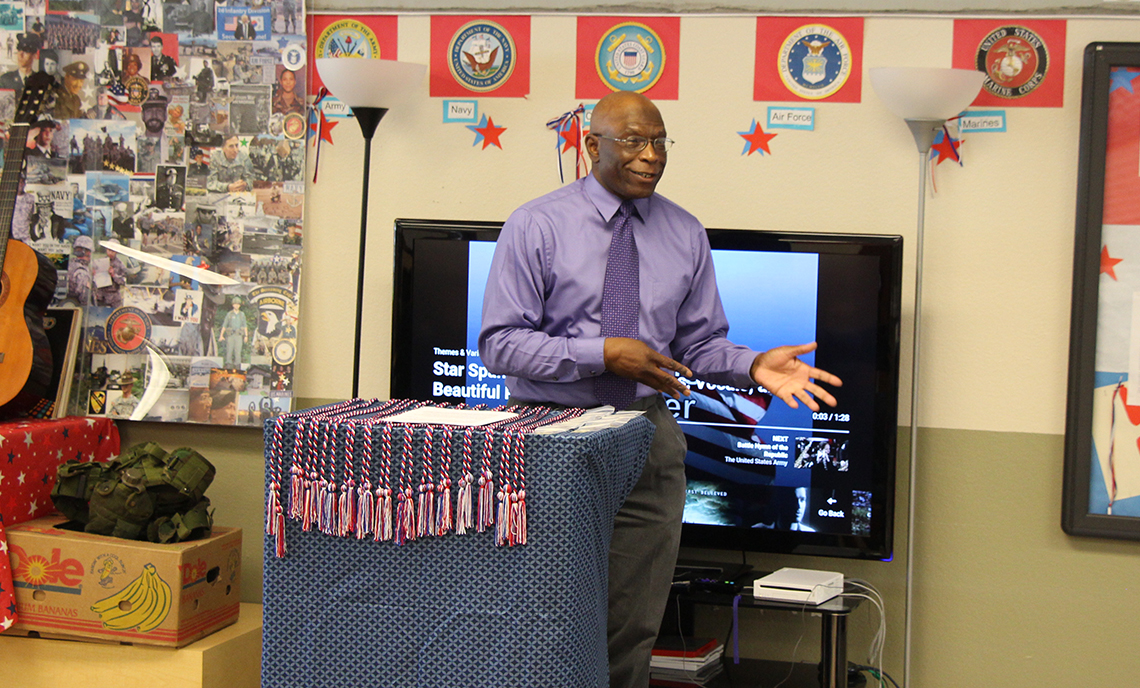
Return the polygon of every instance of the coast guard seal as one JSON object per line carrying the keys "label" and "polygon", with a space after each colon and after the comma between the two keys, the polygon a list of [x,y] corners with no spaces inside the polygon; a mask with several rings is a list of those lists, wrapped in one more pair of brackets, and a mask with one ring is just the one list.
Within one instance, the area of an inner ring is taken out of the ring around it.
{"label": "coast guard seal", "polygon": [[842,34],[831,27],[823,24],[808,24],[800,27],[788,35],[782,44],[777,57],[780,77],[787,88],[801,98],[816,100],[828,97],[840,90],[849,78],[852,67],[852,57],[848,42]]}
{"label": "coast guard seal", "polygon": [[1009,99],[1020,98],[1035,90],[1044,80],[1050,64],[1046,45],[1039,35],[1029,29],[1019,26],[1003,26],[989,33],[979,44],[976,54],[976,68],[986,74],[982,89],[996,96]]}
{"label": "coast guard seal", "polygon": [[480,92],[492,91],[505,83],[513,71],[516,59],[515,41],[506,30],[494,22],[480,20],[467,23],[456,32],[449,43],[449,68],[454,78],[467,89]]}
{"label": "coast guard seal", "polygon": [[642,93],[656,84],[663,72],[666,57],[660,37],[650,27],[634,22],[624,22],[616,25],[606,32],[599,41],[595,55],[596,68],[600,77],[605,84],[615,91],[631,91]]}

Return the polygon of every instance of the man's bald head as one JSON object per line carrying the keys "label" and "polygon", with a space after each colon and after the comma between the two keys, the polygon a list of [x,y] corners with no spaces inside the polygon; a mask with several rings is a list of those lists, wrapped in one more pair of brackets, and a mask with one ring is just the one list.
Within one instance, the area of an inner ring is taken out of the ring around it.
{"label": "man's bald head", "polygon": [[[602,98],[594,108],[591,118],[590,132],[586,139],[586,149],[592,163],[592,174],[605,188],[623,200],[652,196],[666,164],[666,149],[657,149],[651,141],[666,138],[666,130],[659,110],[649,99],[637,92],[617,91]],[[638,139],[644,140],[646,144],[638,145]]]}
{"label": "man's bald head", "polygon": [[655,105],[646,97],[639,93],[628,91],[616,91],[602,98],[595,106],[591,116],[590,131],[612,136],[619,136],[613,133],[615,127],[620,128],[625,118],[629,117],[631,112],[650,114],[663,123],[660,113]]}

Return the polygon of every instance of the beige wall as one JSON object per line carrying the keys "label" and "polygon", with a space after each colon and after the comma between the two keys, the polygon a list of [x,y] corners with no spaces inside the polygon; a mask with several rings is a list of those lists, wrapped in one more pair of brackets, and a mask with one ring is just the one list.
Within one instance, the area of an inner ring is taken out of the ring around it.
{"label": "beige wall", "polygon": [[[1007,108],[1008,132],[969,135],[963,148],[965,167],[939,166],[937,195],[927,199],[919,454],[917,473],[912,686],[1133,685],[1140,671],[1135,620],[1140,614],[1135,582],[1140,544],[1068,537],[1060,531],[1062,453],[1082,51],[1093,40],[1140,41],[1140,20],[1116,17],[1069,19],[1063,108]],[[904,234],[908,241],[906,291],[912,292],[918,175],[917,154],[905,125],[882,108],[865,79],[862,104],[817,103],[815,132],[782,131],[772,142],[773,156],[741,156],[740,130],[766,113],[766,104],[751,102],[753,17],[685,15],[681,23],[680,100],[659,103],[675,145],[660,192],[694,211],[708,226]],[[518,204],[558,186],[552,135],[542,124],[574,106],[574,17],[543,14],[532,19],[532,88],[528,99],[480,98],[480,108],[506,129],[503,150],[472,147],[473,134],[460,124],[442,124],[440,98],[393,110],[381,124],[374,144],[362,396],[387,396],[393,222],[396,217],[502,220]],[[345,121],[322,151],[320,182],[309,189],[301,341],[296,383],[299,397],[344,398],[351,388],[353,268],[359,219],[360,133],[354,123]],[[156,439],[169,447],[191,443],[219,465],[219,477],[210,493],[221,523],[246,530],[246,601],[260,600],[261,434],[251,431],[124,423],[125,442]],[[906,585],[906,429],[900,430],[900,509],[895,561],[888,563],[752,555],[756,568],[795,566],[833,569],[871,581],[886,595],[888,612],[887,671],[901,680]],[[876,15],[866,20],[864,66],[951,66],[952,17]],[[796,658],[811,659],[817,654],[816,619],[745,613],[743,645],[748,656],[787,656],[803,633]],[[400,59],[428,62],[429,16],[408,14],[400,20]],[[867,604],[852,619],[851,659],[862,661],[877,619]],[[913,298],[904,301],[903,390],[908,389]],[[700,622],[718,636],[728,627],[726,611],[708,610]],[[909,423],[911,405],[903,392],[899,423]],[[696,556],[738,559],[738,552],[692,552]]]}

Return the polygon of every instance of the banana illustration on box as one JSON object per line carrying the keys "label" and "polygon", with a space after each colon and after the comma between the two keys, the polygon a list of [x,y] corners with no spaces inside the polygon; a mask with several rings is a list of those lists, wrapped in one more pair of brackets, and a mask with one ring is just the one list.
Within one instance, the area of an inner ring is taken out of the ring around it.
{"label": "banana illustration on box", "polygon": [[93,604],[90,609],[98,614],[104,627],[113,630],[128,630],[137,628],[141,632],[146,632],[158,627],[163,622],[170,610],[172,602],[171,590],[169,585],[159,577],[153,564],[149,563],[144,566],[143,572],[122,590]]}

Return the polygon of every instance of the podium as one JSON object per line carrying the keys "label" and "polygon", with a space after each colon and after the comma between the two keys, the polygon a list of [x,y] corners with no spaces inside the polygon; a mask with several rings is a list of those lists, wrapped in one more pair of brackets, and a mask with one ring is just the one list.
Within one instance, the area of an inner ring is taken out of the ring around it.
{"label": "podium", "polygon": [[[268,533],[265,540],[262,684],[265,688],[368,686],[530,688],[534,686],[587,687],[608,685],[608,666],[606,646],[607,564],[613,517],[640,475],[655,430],[648,420],[638,417],[621,426],[583,433],[527,434],[524,438],[528,543],[498,547],[493,530],[417,538],[402,543],[305,531],[298,520],[284,519],[285,552],[278,558],[278,536]],[[294,413],[266,426],[267,475],[270,503],[279,498],[286,508],[289,497],[273,495],[275,483],[285,492],[283,472],[306,448]],[[351,441],[345,436],[345,421],[331,431],[330,448],[328,461],[358,479],[377,476],[378,443],[364,452],[358,431]],[[412,476],[420,476],[424,427],[414,429]],[[456,459],[447,474],[457,485],[462,467]],[[496,481],[501,479],[499,445],[492,460]]]}

